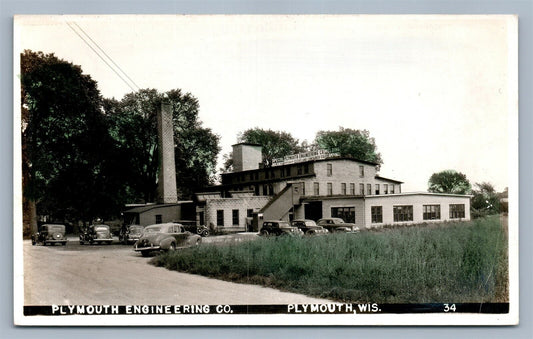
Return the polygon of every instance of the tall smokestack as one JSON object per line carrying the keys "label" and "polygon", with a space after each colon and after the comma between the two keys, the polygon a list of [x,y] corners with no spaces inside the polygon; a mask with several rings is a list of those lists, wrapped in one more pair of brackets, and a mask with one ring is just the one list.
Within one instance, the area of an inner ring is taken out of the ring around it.
{"label": "tall smokestack", "polygon": [[175,167],[174,144],[174,136],[171,105],[166,102],[162,102],[157,114],[158,126],[159,165],[158,176],[157,199],[157,203],[177,203],[176,172]]}

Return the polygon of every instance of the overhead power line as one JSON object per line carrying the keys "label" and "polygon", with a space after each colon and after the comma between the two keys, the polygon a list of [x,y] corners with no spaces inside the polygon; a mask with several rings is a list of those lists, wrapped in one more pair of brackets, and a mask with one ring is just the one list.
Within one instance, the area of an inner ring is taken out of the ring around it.
{"label": "overhead power line", "polygon": [[[71,23],[67,22],[67,24],[72,31],[102,60],[131,90],[135,92],[140,89],[139,87],[113,60],[84,30],[78,25],[74,22]],[[84,38],[73,26],[74,24],[88,39]],[[100,52],[95,49],[87,39],[91,40],[95,47],[102,52]],[[115,68],[116,67],[123,75],[120,74]],[[123,77],[126,77],[131,82],[129,82]],[[133,88],[136,87],[137,89]]]}

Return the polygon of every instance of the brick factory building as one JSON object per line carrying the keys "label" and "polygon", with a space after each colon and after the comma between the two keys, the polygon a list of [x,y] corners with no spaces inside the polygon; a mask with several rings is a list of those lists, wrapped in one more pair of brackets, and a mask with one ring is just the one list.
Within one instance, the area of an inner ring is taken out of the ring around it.
{"label": "brick factory building", "polygon": [[261,228],[262,220],[318,219],[328,217],[340,217],[361,227],[374,227],[389,224],[406,224],[470,219],[470,195],[440,194],[422,192],[402,193],[401,181],[380,177],[377,171],[378,164],[339,156],[322,151],[316,151],[297,154],[274,160],[272,167],[264,168],[260,165],[262,158],[260,145],[242,143],[233,145],[234,172],[222,174],[222,185],[207,188],[208,192],[196,193],[196,214],[198,223],[207,225],[212,228],[229,232],[246,231],[257,231]]}

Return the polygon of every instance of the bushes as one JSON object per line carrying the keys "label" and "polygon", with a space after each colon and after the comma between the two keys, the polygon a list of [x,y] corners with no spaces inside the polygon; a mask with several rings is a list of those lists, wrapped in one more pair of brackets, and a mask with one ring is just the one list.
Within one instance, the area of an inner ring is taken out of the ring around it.
{"label": "bushes", "polygon": [[466,222],[413,227],[355,234],[335,234],[319,237],[285,237],[261,238],[255,241],[225,246],[205,245],[189,250],[161,255],[154,260],[154,264],[172,269],[234,281],[263,284],[298,293],[348,302],[387,302],[391,303],[412,302],[507,302],[507,244],[497,216]]}

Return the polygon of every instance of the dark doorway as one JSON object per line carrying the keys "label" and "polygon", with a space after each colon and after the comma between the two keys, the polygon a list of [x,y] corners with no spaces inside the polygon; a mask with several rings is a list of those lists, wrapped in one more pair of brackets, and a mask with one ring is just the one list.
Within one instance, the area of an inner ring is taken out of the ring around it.
{"label": "dark doorway", "polygon": [[322,218],[322,202],[320,201],[314,201],[305,204],[305,219],[310,219],[315,221]]}

